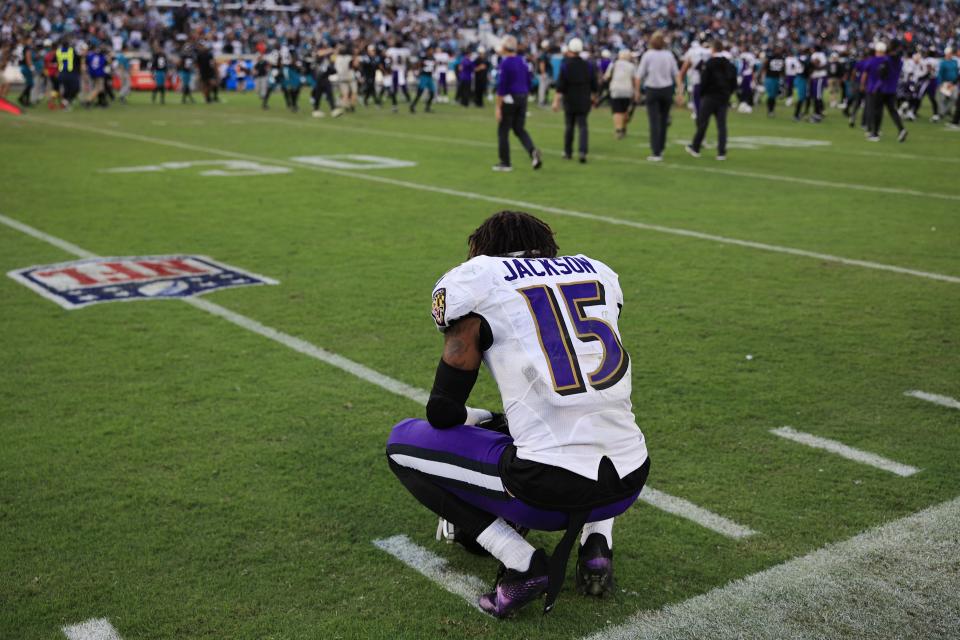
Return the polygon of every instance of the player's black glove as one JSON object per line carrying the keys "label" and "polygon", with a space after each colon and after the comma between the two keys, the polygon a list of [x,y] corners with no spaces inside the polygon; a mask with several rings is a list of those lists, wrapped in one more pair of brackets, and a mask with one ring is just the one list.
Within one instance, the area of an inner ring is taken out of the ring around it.
{"label": "player's black glove", "polygon": [[492,413],[492,417],[489,419],[477,424],[477,426],[506,435],[509,435],[509,428],[506,416],[502,413]]}

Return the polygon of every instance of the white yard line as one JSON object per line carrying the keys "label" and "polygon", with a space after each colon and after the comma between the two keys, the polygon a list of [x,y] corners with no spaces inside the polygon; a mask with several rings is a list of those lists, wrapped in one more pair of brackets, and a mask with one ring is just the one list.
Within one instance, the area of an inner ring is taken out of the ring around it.
{"label": "white yard line", "polygon": [[850,460],[871,466],[904,477],[910,476],[920,471],[918,468],[900,463],[875,454],[854,448],[837,441],[794,430],[790,427],[786,426],[770,430],[770,433],[792,441],[812,447],[825,450]]}
{"label": "white yard line", "polygon": [[680,516],[730,538],[739,539],[751,536],[757,532],[694,504],[686,500],[666,494],[646,485],[640,495],[639,499],[666,512]]}
{"label": "white yard line", "polygon": [[[775,181],[811,186],[888,194],[930,198],[954,201],[960,201],[960,195],[939,193],[894,187],[884,187],[765,173],[665,162],[656,164],[637,158],[590,153],[590,159],[632,164],[649,167],[654,170],[665,168],[702,172],[737,177]],[[487,143],[476,140],[364,128],[331,123],[327,124],[268,119],[261,116],[249,119],[261,122],[268,122],[300,127],[317,127],[333,131],[339,130],[377,136],[445,143],[460,146],[472,146],[490,148],[496,148],[496,143]],[[562,151],[541,147],[542,151],[553,156],[563,156]]]}
{"label": "white yard line", "polygon": [[[309,356],[342,370],[392,393],[410,399],[421,406],[425,405],[429,395],[427,391],[413,387],[340,355],[329,351],[296,337],[277,330],[202,298],[184,298],[183,302],[206,312],[224,319],[242,328],[267,338],[305,355]],[[650,489],[660,496],[661,501],[673,505],[672,509],[662,508],[676,515],[688,518],[723,535],[729,535],[729,525],[739,526],[679,498],[675,498]],[[92,258],[96,255],[77,246],[11,218],[0,214],[0,223],[55,246],[81,258]],[[727,523],[718,529],[711,526],[720,521]],[[701,514],[707,514],[713,518],[704,518]],[[655,506],[660,506],[656,502],[650,501]],[[683,509],[676,505],[687,505]]]}
{"label": "white yard line", "polygon": [[950,397],[926,392],[917,390],[907,391],[904,395],[912,397],[946,407],[956,409],[960,409],[960,401]]}
{"label": "white yard line", "polygon": [[810,251],[727,237],[689,230],[639,222],[626,219],[543,205],[525,201],[451,189],[363,173],[338,170],[273,158],[229,151],[176,141],[73,124],[66,122],[22,116],[30,122],[82,131],[229,157],[255,160],[261,162],[305,168],[327,174],[421,191],[492,203],[598,222],[754,249],[809,258],[824,261],[946,282],[960,284],[960,277]]}
{"label": "white yard line", "polygon": [[691,599],[653,611],[640,611],[621,625],[610,626],[590,636],[587,640],[671,640],[687,638],[778,640],[782,638],[955,638],[960,627],[960,574],[956,566],[960,548],[956,532],[960,529],[960,497],[744,578]]}
{"label": "white yard line", "polygon": [[[331,365],[390,392],[407,398],[424,406],[430,394],[425,391],[411,386],[387,376],[338,354],[326,350],[301,339],[277,330],[202,298],[184,298],[183,302],[211,314],[222,318],[238,326],[279,343],[293,350]],[[43,241],[81,258],[93,258],[97,255],[75,245],[6,216],[0,214],[0,223]]]}
{"label": "white yard line", "polygon": [[372,541],[374,545],[407,565],[448,591],[461,597],[473,608],[479,610],[478,598],[487,585],[484,581],[473,575],[459,573],[447,567],[447,560],[414,543],[406,535],[397,535],[389,538]]}
{"label": "white yard line", "polygon": [[855,191],[928,198],[952,201],[960,201],[960,194],[948,194],[893,187],[883,187],[850,183],[843,183],[817,179],[802,178],[793,176],[770,174],[748,171],[740,171],[666,162],[661,165],[667,168],[702,172],[730,176],[752,178],[811,186],[842,189]]}
{"label": "white yard line", "polygon": [[64,251],[80,258],[94,258],[98,256],[71,243],[46,233],[12,218],[0,214],[0,223],[18,231],[59,248]]}
{"label": "white yard line", "polygon": [[75,625],[65,626],[62,629],[63,634],[70,640],[123,640],[107,618],[94,618]]}
{"label": "white yard line", "polygon": [[293,350],[321,361],[344,371],[394,394],[407,398],[420,405],[425,405],[429,397],[429,393],[406,384],[333,352],[328,351],[301,339],[277,330],[202,298],[184,298],[185,303],[224,319],[240,327],[279,343]]}
{"label": "white yard line", "polygon": [[897,159],[918,160],[925,162],[960,163],[960,158],[956,158],[921,155],[902,153],[890,153],[878,152],[860,151],[838,150],[839,153],[869,157],[877,157],[887,159]]}

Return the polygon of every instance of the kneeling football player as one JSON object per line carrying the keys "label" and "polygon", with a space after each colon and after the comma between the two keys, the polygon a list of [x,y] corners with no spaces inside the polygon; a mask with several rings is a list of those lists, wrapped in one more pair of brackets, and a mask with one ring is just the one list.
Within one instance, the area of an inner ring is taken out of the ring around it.
{"label": "kneeling football player", "polygon": [[[443,352],[426,409],[427,420],[408,419],[394,426],[386,446],[390,468],[415,497],[440,517],[440,530],[470,549],[493,555],[502,563],[493,591],[480,597],[481,609],[502,618],[546,593],[545,612],[552,608],[562,583],[567,560],[578,534],[580,539],[576,576],[579,591],[600,596],[613,587],[613,519],[636,501],[650,470],[646,443],[632,413],[630,359],[622,344],[618,322],[623,300],[617,274],[599,260],[581,255],[560,257],[551,228],[541,220],[522,212],[502,211],[489,218],[469,237],[468,261],[446,273],[433,290],[433,319],[444,336]],[[483,362],[498,383],[506,416],[465,406]],[[525,541],[525,529],[566,531],[551,555]]]}

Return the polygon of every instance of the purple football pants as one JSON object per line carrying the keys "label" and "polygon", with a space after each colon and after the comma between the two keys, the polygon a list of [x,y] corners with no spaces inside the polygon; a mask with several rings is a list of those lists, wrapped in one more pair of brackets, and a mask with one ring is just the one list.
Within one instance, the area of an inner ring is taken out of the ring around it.
{"label": "purple football pants", "polygon": [[[479,427],[463,425],[445,429],[437,429],[421,419],[407,419],[394,426],[387,442],[387,455],[395,472],[417,499],[436,513],[476,536],[497,517],[527,528],[542,530],[565,530],[570,518],[567,512],[542,509],[530,505],[506,493],[499,471],[500,458],[513,440],[510,436]],[[588,522],[604,520],[621,514],[634,503],[639,495],[639,491],[632,496],[591,510],[587,518]]]}

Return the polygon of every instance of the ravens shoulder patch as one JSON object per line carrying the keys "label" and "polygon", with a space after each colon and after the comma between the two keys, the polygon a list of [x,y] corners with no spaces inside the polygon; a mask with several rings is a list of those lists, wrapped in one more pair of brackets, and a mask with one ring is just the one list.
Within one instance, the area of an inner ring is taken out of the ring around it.
{"label": "ravens shoulder patch", "polygon": [[433,294],[432,310],[432,314],[436,323],[440,327],[446,326],[445,325],[446,293],[445,288],[442,287],[435,290]]}

